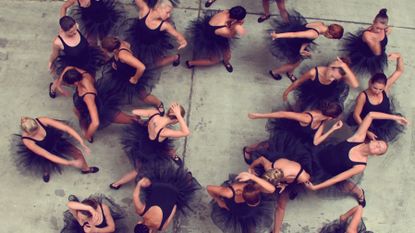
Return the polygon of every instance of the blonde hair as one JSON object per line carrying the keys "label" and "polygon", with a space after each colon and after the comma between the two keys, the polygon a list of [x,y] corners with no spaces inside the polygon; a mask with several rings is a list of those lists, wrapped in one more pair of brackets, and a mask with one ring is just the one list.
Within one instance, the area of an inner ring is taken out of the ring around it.
{"label": "blonde hair", "polygon": [[155,8],[167,8],[165,7],[173,8],[173,5],[171,1],[169,0],[159,0],[157,4],[156,3]]}
{"label": "blonde hair", "polygon": [[282,170],[281,169],[277,169],[273,168],[268,170],[262,175],[262,178],[266,180],[275,186],[279,183],[280,183],[283,178],[284,178],[284,174]]}
{"label": "blonde hair", "polygon": [[22,130],[28,133],[32,133],[38,130],[39,126],[36,120],[32,118],[28,117],[22,117],[20,126]]}

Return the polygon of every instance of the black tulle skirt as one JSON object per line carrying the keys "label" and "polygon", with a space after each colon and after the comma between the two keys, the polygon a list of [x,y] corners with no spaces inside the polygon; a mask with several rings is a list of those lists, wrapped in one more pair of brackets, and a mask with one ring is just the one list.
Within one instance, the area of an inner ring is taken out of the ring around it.
{"label": "black tulle skirt", "polygon": [[[154,8],[158,2],[160,0],[145,0],[145,1],[147,4],[149,8]],[[180,4],[180,0],[170,0],[170,2],[174,5],[172,6],[176,7]]]}
{"label": "black tulle skirt", "polygon": [[148,166],[148,163],[152,163],[157,161],[161,161],[163,162],[170,159],[169,151],[173,148],[173,144],[172,140],[167,138],[162,142],[153,141],[149,139],[149,137],[147,125],[143,125],[137,122],[136,122],[124,128],[123,135],[122,133],[121,143],[125,152],[133,166],[137,169],[143,164],[147,164],[144,166]]}
{"label": "black tulle skirt", "polygon": [[[112,92],[112,90],[106,88],[109,86],[104,85],[103,79],[99,79],[95,84],[96,90],[97,90],[97,94],[95,98],[95,103],[97,108],[99,119],[100,124],[99,125],[99,129],[102,129],[110,125],[114,120],[117,115],[121,113],[119,106],[121,105],[123,98],[119,93]],[[75,91],[74,96],[74,104],[76,108],[80,114],[81,121],[87,125],[91,124],[91,118],[90,113],[86,105],[82,99],[78,95]]]}
{"label": "black tulle skirt", "polygon": [[93,7],[83,8],[76,6],[71,13],[77,22],[80,24],[81,30],[85,35],[93,35],[101,39],[108,35],[113,28],[118,24],[124,20],[125,15],[125,11],[122,3],[116,0],[101,0],[97,3],[93,3]]}
{"label": "black tulle skirt", "polygon": [[[350,218],[348,221],[342,222],[341,223],[338,219],[336,220],[331,222],[325,225],[319,232],[320,233],[346,233],[348,225],[350,224]],[[361,219],[357,229],[357,233],[368,233],[370,232],[366,230],[366,227],[363,221],[363,219]]]}
{"label": "black tulle skirt", "polygon": [[[197,190],[201,189],[200,185],[187,169],[182,166],[177,166],[172,160],[162,161],[159,160],[147,165],[141,169],[139,173],[136,178],[137,183],[141,178],[146,177],[151,181],[152,185],[157,184],[168,185],[171,189],[175,191],[176,195],[175,203],[178,211],[182,214],[186,214],[188,210],[192,211],[191,204]],[[143,196],[147,203],[147,198],[151,193],[151,189],[143,189]]]}
{"label": "black tulle skirt", "polygon": [[[12,134],[11,148],[13,152],[14,156],[14,160],[17,167],[20,172],[24,174],[31,175],[37,175],[42,176],[45,172],[49,173],[56,172],[61,173],[62,169],[61,165],[53,162],[33,152],[24,145],[21,136],[22,135]],[[53,134],[55,139],[53,145],[49,145],[49,148],[44,148],[49,152],[64,159],[72,158],[69,156],[70,150],[73,146],[70,136],[57,129],[51,127],[49,134]]]}
{"label": "black tulle skirt", "polygon": [[187,30],[190,35],[191,39],[189,40],[193,42],[193,50],[195,53],[196,58],[202,58],[217,57],[221,58],[224,51],[230,49],[231,44],[230,39],[217,35],[214,32],[209,24],[210,19],[219,11],[208,11],[204,16],[192,21],[191,22],[189,27]]}
{"label": "black tulle skirt", "polygon": [[[309,43],[307,50],[311,51],[315,48],[315,44],[311,39],[297,38],[282,38],[271,41],[270,49],[272,54],[279,59],[285,59],[292,63],[298,62],[303,58],[300,53],[301,46],[305,43]],[[285,21],[274,19],[271,22],[273,29],[268,32],[274,31],[278,33],[291,32],[295,32],[304,31],[308,29],[304,26],[308,23],[303,16],[298,12],[294,11],[290,12],[289,23],[283,22]]]}
{"label": "black tulle skirt", "polygon": [[140,19],[136,18],[129,18],[123,22],[119,30],[119,34],[125,35],[125,40],[131,44],[131,48],[133,55],[146,65],[148,67],[154,66],[157,61],[168,54],[174,47],[172,44],[174,43],[172,39],[169,34],[165,31],[161,31],[159,32],[149,40],[147,35],[143,35],[147,31],[142,31],[140,25],[141,24]]}
{"label": "black tulle skirt", "polygon": [[316,109],[320,104],[323,101],[337,102],[339,105],[344,107],[345,100],[346,100],[349,93],[349,87],[346,82],[342,81],[338,81],[335,85],[331,86],[327,86],[327,88],[323,88],[320,83],[318,89],[315,88],[315,83],[313,83],[318,81],[308,80],[302,84],[299,88],[295,90],[296,99],[296,103],[299,107],[298,111],[304,111],[308,109]]}
{"label": "black tulle skirt", "polygon": [[97,47],[89,46],[87,52],[80,58],[75,60],[67,56],[62,52],[56,59],[52,64],[52,68],[59,77],[67,66],[74,66],[83,69],[89,73],[95,78],[96,71],[104,64],[105,60],[104,54],[103,54],[102,50]]}
{"label": "black tulle skirt", "polygon": [[[275,206],[273,202],[269,201],[261,200],[260,205],[250,208],[248,213],[234,213],[231,211],[222,208],[214,201],[211,202],[212,206],[211,218],[214,223],[222,232],[227,233],[247,233],[266,232],[270,230],[272,226],[273,222],[274,212]],[[230,179],[224,182],[222,185],[227,187],[231,185],[234,180],[234,176],[230,174]]]}
{"label": "black tulle skirt", "polygon": [[111,62],[109,62],[103,67],[102,77],[100,80],[104,89],[110,91],[111,93],[123,96],[123,98],[128,98],[129,103],[133,103],[132,102],[133,97],[138,96],[141,98],[143,98],[150,94],[152,90],[156,86],[160,79],[161,75],[161,71],[158,69],[146,69],[144,73],[140,78],[137,84],[132,84],[129,80],[131,77],[124,76],[112,68]]}
{"label": "black tulle skirt", "polygon": [[[123,223],[123,219],[126,215],[126,211],[117,204],[115,202],[111,197],[108,197],[103,194],[94,194],[87,199],[94,199],[99,203],[104,204],[108,206],[115,224],[115,233],[124,233],[129,232],[127,227],[125,223]],[[73,216],[71,212],[68,210],[64,212],[64,228],[59,232],[64,233],[84,233],[82,226],[80,226],[77,220]]]}
{"label": "black tulle skirt", "polygon": [[372,75],[376,73],[383,73],[384,69],[386,68],[388,63],[387,59],[387,55],[384,48],[382,48],[382,54],[378,56],[374,55],[370,48],[368,46],[362,39],[363,34],[364,30],[360,30],[357,34],[348,33],[344,38],[344,42],[343,49],[351,61],[351,68],[357,73],[363,75]]}

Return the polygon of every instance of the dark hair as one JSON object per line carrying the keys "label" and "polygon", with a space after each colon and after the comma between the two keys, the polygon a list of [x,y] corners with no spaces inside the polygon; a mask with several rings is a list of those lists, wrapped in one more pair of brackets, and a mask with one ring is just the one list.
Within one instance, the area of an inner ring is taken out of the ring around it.
{"label": "dark hair", "polygon": [[102,48],[103,48],[109,51],[109,52],[113,52],[114,50],[119,48],[121,44],[121,42],[117,37],[109,36],[102,39],[101,44]]}
{"label": "dark hair", "polygon": [[341,25],[337,24],[330,24],[328,27],[328,33],[335,39],[340,39],[342,38],[344,33],[344,29]]}
{"label": "dark hair", "polygon": [[247,13],[246,12],[245,8],[241,6],[236,6],[234,7],[233,7],[229,10],[230,18],[238,20],[240,20],[244,19]]}
{"label": "dark hair", "polygon": [[321,100],[317,109],[321,111],[323,115],[334,118],[338,117],[342,112],[343,110],[341,105],[337,102],[333,102],[325,100]]}
{"label": "dark hair", "polygon": [[74,19],[72,17],[68,16],[64,16],[60,18],[59,23],[60,26],[62,30],[66,32],[67,31],[71,29],[76,23]]}
{"label": "dark hair", "polygon": [[250,205],[255,205],[259,203],[261,199],[261,191],[255,187],[255,185],[251,183],[246,184],[243,189],[242,195],[245,201]]}
{"label": "dark hair", "polygon": [[376,83],[380,83],[386,85],[387,83],[387,76],[383,73],[377,73],[375,74],[371,77],[370,82],[372,84]]}
{"label": "dark hair", "polygon": [[149,233],[149,228],[145,225],[141,223],[142,224],[137,224],[134,229],[134,233]]}
{"label": "dark hair", "polygon": [[[350,66],[351,62],[351,60],[347,57],[340,57],[340,58],[343,62],[349,66]],[[343,77],[346,73],[342,68],[338,68],[339,72]]]}
{"label": "dark hair", "polygon": [[388,19],[387,10],[388,9],[384,8],[382,9],[381,9],[375,17],[375,21],[380,20],[386,21],[384,23],[386,24],[387,23],[389,18]]}
{"label": "dark hair", "polygon": [[[182,107],[184,106],[179,105],[180,107],[180,113],[182,117],[184,117],[186,112],[184,108]],[[168,114],[167,116],[171,119],[177,119],[177,117],[172,113],[173,114]]]}
{"label": "dark hair", "polygon": [[74,68],[73,68],[66,71],[63,76],[63,81],[68,84],[73,84],[82,80],[82,74]]}
{"label": "dark hair", "polygon": [[[97,209],[98,205],[98,202],[96,200],[92,199],[86,199],[81,202],[81,203],[85,205],[91,206],[94,210]],[[89,211],[84,210],[80,210],[81,213],[89,218],[93,216],[92,215]]]}

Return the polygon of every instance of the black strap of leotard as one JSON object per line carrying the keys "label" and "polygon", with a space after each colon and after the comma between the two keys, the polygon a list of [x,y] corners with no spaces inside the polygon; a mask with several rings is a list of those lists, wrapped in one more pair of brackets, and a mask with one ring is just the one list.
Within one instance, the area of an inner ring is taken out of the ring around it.
{"label": "black strap of leotard", "polygon": [[80,97],[83,99],[84,99],[85,96],[89,94],[91,94],[95,96],[98,95],[96,93],[92,92],[88,92],[84,94]]}
{"label": "black strap of leotard", "polygon": [[301,168],[299,172],[298,172],[293,182],[291,183],[297,183],[297,181],[299,177],[304,170],[301,166]]}
{"label": "black strap of leotard", "polygon": [[305,126],[310,126],[310,128],[314,120],[313,116],[310,112],[306,112],[304,113],[308,115],[311,117],[311,121]]}
{"label": "black strap of leotard", "polygon": [[316,73],[315,78],[318,82],[319,80],[318,68],[316,65],[315,70]]}
{"label": "black strap of leotard", "polygon": [[362,165],[366,166],[367,164],[367,162],[360,162],[350,161],[355,165]]}
{"label": "black strap of leotard", "polygon": [[316,32],[317,32],[318,35],[320,35],[320,33],[317,29],[313,28],[308,28],[308,30],[312,30]]}
{"label": "black strap of leotard", "polygon": [[123,50],[128,52],[131,53],[131,50],[130,50],[126,48],[120,48],[118,52],[123,51]]}
{"label": "black strap of leotard", "polygon": [[164,127],[160,129],[157,134],[155,139],[158,143],[159,141],[159,137],[161,132],[164,128]]}
{"label": "black strap of leotard", "polygon": [[22,136],[21,135],[21,139],[26,139],[31,140],[35,142],[38,140],[35,139],[30,137]]}
{"label": "black strap of leotard", "polygon": [[233,199],[235,197],[236,193],[236,192],[232,186],[230,186],[232,185],[228,186],[231,190],[233,195],[232,196],[231,198],[228,199]]}
{"label": "black strap of leotard", "polygon": [[160,112],[156,113],[152,115],[148,118],[148,122],[151,121],[152,118],[158,115],[161,116]]}
{"label": "black strap of leotard", "polygon": [[37,118],[34,119],[45,129],[46,128],[44,124]]}

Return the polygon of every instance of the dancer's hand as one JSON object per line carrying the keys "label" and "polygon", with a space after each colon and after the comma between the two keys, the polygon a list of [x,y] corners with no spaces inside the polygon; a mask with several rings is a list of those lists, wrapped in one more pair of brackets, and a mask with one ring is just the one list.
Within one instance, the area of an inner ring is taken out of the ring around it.
{"label": "dancer's hand", "polygon": [[408,120],[406,118],[402,116],[396,116],[396,117],[395,121],[400,124],[402,125],[406,125],[409,124]]}
{"label": "dancer's hand", "polygon": [[387,35],[391,34],[392,30],[393,29],[389,26],[385,28],[385,34]]}
{"label": "dancer's hand", "polygon": [[343,124],[344,123],[340,120],[336,122],[332,127],[333,130],[337,130],[341,128],[342,128]]}
{"label": "dancer's hand", "polygon": [[371,140],[376,140],[378,138],[377,135],[370,131],[367,131],[367,138],[369,138]]}
{"label": "dancer's hand", "polygon": [[340,58],[338,57],[335,59],[337,60],[332,63],[332,67],[343,68],[344,68],[348,65]]}
{"label": "dancer's hand", "polygon": [[257,113],[249,113],[248,116],[250,119],[257,119],[258,118]]}
{"label": "dancer's hand", "polygon": [[173,103],[172,103],[170,108],[171,108],[174,114],[177,118],[182,117],[181,114],[181,109],[179,104],[175,102]]}
{"label": "dancer's hand", "polygon": [[290,92],[284,91],[283,96],[283,100],[284,102],[288,101],[288,97],[289,93]]}
{"label": "dancer's hand", "polygon": [[137,84],[138,82],[138,78],[137,78],[133,76],[133,77],[130,78],[129,81],[131,84]]}
{"label": "dancer's hand", "polygon": [[246,172],[242,172],[236,177],[236,181],[237,180],[241,182],[245,182],[251,180],[253,180],[251,179],[255,176],[253,174]]}
{"label": "dancer's hand", "polygon": [[309,181],[308,181],[304,183],[305,187],[310,190],[315,191],[317,190],[316,186],[315,186]]}
{"label": "dancer's hand", "polygon": [[150,186],[151,185],[151,181],[146,177],[142,177],[144,178],[141,178],[139,182],[136,184],[139,185],[141,187],[145,188]]}
{"label": "dancer's hand", "polygon": [[183,40],[179,41],[178,40],[179,46],[177,49],[179,50],[185,48],[187,46],[187,42],[184,38]]}
{"label": "dancer's hand", "polygon": [[278,33],[274,32],[273,32],[269,35],[272,37],[272,41],[273,40],[280,38],[278,37]]}
{"label": "dancer's hand", "polygon": [[257,175],[257,173],[256,173],[254,168],[252,167],[248,167],[248,171],[250,174]]}
{"label": "dancer's hand", "polygon": [[280,194],[284,191],[287,186],[287,184],[285,183],[279,183],[276,185],[277,186],[275,187],[280,189],[279,194]]}
{"label": "dancer's hand", "polygon": [[49,73],[52,73],[52,62],[49,61],[48,64],[48,69]]}
{"label": "dancer's hand", "polygon": [[300,53],[301,56],[304,57],[311,57],[312,55],[313,54],[309,51],[305,50],[301,50]]}
{"label": "dancer's hand", "polygon": [[71,166],[81,169],[83,166],[83,161],[79,159],[75,160],[70,160],[68,163],[69,166]]}
{"label": "dancer's hand", "polygon": [[97,230],[98,229],[94,226],[87,223],[87,224],[84,225],[83,229],[85,233],[95,233]]}
{"label": "dancer's hand", "polygon": [[394,53],[389,53],[388,56],[388,60],[396,60],[401,57],[401,54],[397,52],[392,52]]}

